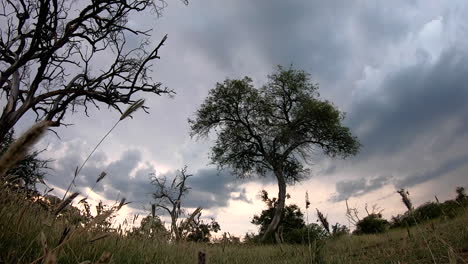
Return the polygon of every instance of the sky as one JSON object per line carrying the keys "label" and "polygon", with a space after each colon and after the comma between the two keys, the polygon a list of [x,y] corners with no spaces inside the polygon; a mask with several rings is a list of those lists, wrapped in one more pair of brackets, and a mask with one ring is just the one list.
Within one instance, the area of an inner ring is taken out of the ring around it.
{"label": "sky", "polygon": [[[384,210],[383,215],[388,218],[406,210],[395,190],[402,188],[408,189],[414,204],[419,205],[436,197],[442,200],[454,198],[456,186],[467,186],[468,162],[468,44],[468,3],[463,0],[441,1],[432,0],[358,1],[266,1],[239,1],[193,0],[187,6],[179,1],[169,1],[160,19],[150,12],[129,18],[129,25],[142,29],[151,29],[151,43],[157,45],[164,34],[169,34],[166,44],[160,51],[161,59],[153,63],[153,78],[176,92],[174,97],[139,94],[137,98],[145,98],[150,114],[139,112],[119,124],[88,162],[76,180],[76,189],[98,200],[112,201],[125,196],[131,203],[121,213],[121,219],[136,213],[148,215],[153,187],[150,183],[150,175],[173,177],[177,170],[187,166],[187,172],[194,175],[186,183],[192,188],[181,205],[187,208],[204,207],[203,217],[216,217],[223,232],[239,235],[258,230],[251,222],[252,217],[265,209],[258,194],[263,188],[276,197],[277,187],[273,178],[236,179],[227,171],[218,171],[208,158],[213,139],[198,140],[190,138],[188,122],[215,84],[229,78],[251,77],[257,87],[264,84],[277,65],[292,66],[310,73],[313,81],[319,84],[321,98],[332,101],[346,116],[344,122],[363,145],[359,155],[345,160],[324,157],[319,152],[311,161],[313,165],[308,179],[287,188],[291,197],[286,203],[297,203],[305,213],[305,191],[309,193],[311,204],[308,214],[311,222],[316,220],[315,207],[328,215],[329,222],[347,224],[345,199],[365,217],[364,207],[375,205]],[[66,121],[75,125],[57,129],[60,139],[51,133],[40,142],[49,150],[46,155],[54,160],[47,182],[58,190],[67,188],[76,167],[81,164],[92,149],[119,118],[119,114],[105,108],[90,110],[89,117],[80,112],[67,116]],[[109,175],[91,192],[90,188],[102,170]],[[31,118],[25,117],[17,127],[19,132],[31,124]],[[135,36],[129,43],[137,43]]]}

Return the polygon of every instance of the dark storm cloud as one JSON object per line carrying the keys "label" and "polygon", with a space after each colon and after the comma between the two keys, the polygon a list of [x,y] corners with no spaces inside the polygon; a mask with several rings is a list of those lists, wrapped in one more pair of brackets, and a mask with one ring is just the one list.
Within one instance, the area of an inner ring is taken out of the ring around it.
{"label": "dark storm cloud", "polygon": [[[155,187],[150,184],[150,177],[153,172],[160,177],[167,177],[169,182],[179,172],[175,171],[160,175],[151,164],[145,162],[141,152],[135,149],[131,149],[124,152],[117,160],[107,163],[107,156],[101,152],[96,153],[79,174],[75,182],[77,188],[85,195],[85,187],[91,188],[102,171],[106,172],[107,176],[95,186],[94,190],[103,197],[110,200],[114,200],[124,196],[130,203],[130,207],[140,208],[144,205],[149,205],[151,201],[151,195]],[[214,168],[201,169],[192,173],[188,167],[188,172],[194,175],[187,180],[187,185],[191,188],[183,202],[184,207],[201,207],[208,209],[227,206],[230,199],[251,203],[246,194],[246,190],[240,185],[249,181],[236,180],[228,171],[219,171]],[[81,149],[78,143],[71,142],[66,149],[66,155],[56,160],[54,164],[54,176],[48,177],[48,182],[55,186],[65,189],[71,181],[76,166],[82,163],[84,158],[80,153]],[[60,175],[65,177],[56,177]]]}
{"label": "dark storm cloud", "polygon": [[[333,80],[344,68],[349,62],[350,51],[348,43],[345,41],[346,35],[343,31],[346,27],[347,19],[354,9],[354,5],[345,2],[329,1],[302,2],[264,1],[239,1],[228,8],[220,8],[215,11],[204,8],[200,12],[206,15],[204,20],[186,29],[190,39],[194,45],[210,59],[216,62],[218,66],[230,71],[240,72],[240,69],[235,69],[234,62],[239,60],[248,61],[253,58],[246,57],[244,52],[246,48],[254,49],[256,58],[263,59],[270,69],[279,64],[293,64],[297,67],[303,68],[324,79]],[[196,4],[194,8],[199,8]]]}
{"label": "dark storm cloud", "polygon": [[[446,151],[456,147],[452,144],[458,139],[466,137],[466,116],[468,116],[468,52],[454,48],[446,49],[434,64],[424,61],[409,67],[405,67],[387,76],[384,81],[382,87],[378,92],[357,103],[351,112],[350,119],[351,127],[358,131],[361,126],[366,126],[365,131],[357,136],[363,144],[362,152],[356,157],[356,164],[369,162],[372,158],[379,157],[383,160],[389,159],[393,156],[407,155],[407,161],[414,164],[405,164],[407,173],[390,180],[386,178],[372,180],[368,181],[364,178],[348,181],[341,181],[336,183],[336,195],[331,198],[332,201],[339,201],[352,197],[356,197],[379,188],[385,184],[393,184],[396,189],[412,187],[419,184],[442,177],[457,169],[462,167],[468,163],[468,152],[461,156],[456,154],[443,156],[437,156],[438,152]],[[414,154],[437,158],[437,162],[427,163],[417,163]],[[421,142],[436,137],[442,138],[441,143],[432,145],[429,152],[421,146],[428,145],[433,142]],[[446,134],[441,134],[451,121],[456,129],[450,131]],[[363,175],[369,175],[372,171],[364,169]],[[412,145],[417,148],[407,151]]]}
{"label": "dark storm cloud", "polygon": [[[246,202],[252,202],[245,196],[245,188],[240,187],[239,185],[247,181],[236,180],[232,174],[227,170],[219,171],[213,167],[209,169],[199,169],[190,180],[191,189],[187,197],[186,205],[190,207],[204,206],[204,208],[219,207],[223,207],[227,206],[230,199],[239,200]],[[234,193],[239,193],[238,195]]]}
{"label": "dark storm cloud", "polygon": [[[432,133],[434,129],[444,125],[448,119],[458,118],[461,126],[468,113],[468,52],[453,48],[445,51],[434,66],[425,61],[399,70],[388,75],[378,93],[367,97],[363,100],[357,102],[350,112],[349,117],[351,127],[357,130],[362,126],[368,126],[365,132],[358,135],[364,146],[359,156],[362,159],[375,154],[390,155],[403,149],[419,139],[423,135]],[[460,135],[449,135],[454,138]]]}

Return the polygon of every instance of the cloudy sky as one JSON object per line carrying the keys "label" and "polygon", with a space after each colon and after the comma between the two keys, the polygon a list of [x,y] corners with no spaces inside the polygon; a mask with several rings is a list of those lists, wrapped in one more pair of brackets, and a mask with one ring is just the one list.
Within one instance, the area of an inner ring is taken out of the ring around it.
{"label": "cloudy sky", "polygon": [[[156,45],[165,33],[169,37],[161,52],[161,59],[154,64],[154,78],[178,93],[174,98],[142,95],[150,109],[150,114],[138,113],[132,119],[124,120],[101,146],[77,179],[77,189],[87,193],[99,173],[104,170],[109,174],[95,190],[94,198],[112,200],[123,196],[133,202],[123,213],[130,214],[149,208],[153,188],[149,183],[149,174],[170,177],[186,164],[193,177],[188,182],[192,189],[184,204],[190,208],[201,206],[205,208],[204,216],[216,216],[224,231],[240,235],[257,228],[249,222],[263,207],[257,193],[264,188],[275,196],[277,188],[273,179],[236,180],[227,172],[219,172],[209,163],[208,154],[212,140],[197,141],[189,137],[187,118],[192,117],[210,89],[226,78],[252,77],[256,85],[261,85],[277,65],[290,65],[308,72],[319,85],[322,98],[333,101],[346,115],[345,123],[363,144],[362,151],[354,158],[343,160],[325,158],[319,155],[314,159],[310,179],[287,189],[292,197],[288,202],[298,204],[304,209],[304,195],[308,190],[313,208],[319,208],[329,216],[329,222],[347,224],[345,200],[362,212],[366,203],[384,208],[386,217],[404,212],[404,207],[395,191],[399,188],[408,188],[415,204],[420,204],[437,196],[442,200],[453,197],[455,186],[467,186],[468,166],[468,19],[468,3],[463,0],[442,1],[432,0],[388,1],[290,1],[248,0],[228,1],[191,1],[187,7],[178,1],[171,1],[160,19],[149,13],[130,18],[129,24],[138,28],[152,30],[152,40]],[[41,142],[48,147],[54,170],[47,179],[50,185],[66,189],[75,169],[120,116],[103,108],[90,112],[89,118],[78,112],[66,120],[76,125],[58,129],[61,141],[51,134]],[[24,128],[28,122],[27,118],[19,126]],[[310,216],[315,222],[315,215],[311,210]]]}

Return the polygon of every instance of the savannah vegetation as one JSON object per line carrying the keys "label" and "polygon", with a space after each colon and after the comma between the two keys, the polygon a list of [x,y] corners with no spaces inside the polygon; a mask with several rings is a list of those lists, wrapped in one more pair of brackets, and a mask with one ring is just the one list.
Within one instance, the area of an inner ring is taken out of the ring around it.
{"label": "savannah vegetation", "polygon": [[[141,96],[170,95],[174,92],[151,78],[151,64],[159,58],[166,36],[153,46],[145,39],[136,49],[126,49],[126,35],[133,34],[148,38],[150,32],[133,29],[127,23],[128,15],[150,10],[159,15],[166,3],[162,1],[140,0],[127,1],[113,0],[92,1],[76,10],[77,1],[57,0],[0,0],[2,29],[0,43],[0,95],[5,104],[0,120],[0,263],[320,263],[466,263],[468,259],[468,200],[464,187],[457,187],[454,199],[442,202],[438,200],[414,207],[407,190],[398,190],[394,195],[400,195],[407,212],[384,220],[380,208],[374,207],[363,216],[354,208],[342,208],[352,226],[334,224],[319,208],[313,211],[307,193],[305,199],[305,213],[297,204],[287,204],[287,185],[306,179],[311,154],[317,149],[329,156],[343,158],[358,154],[360,142],[342,123],[344,116],[332,103],[319,97],[318,88],[305,71],[280,66],[269,76],[266,84],[255,88],[249,76],[239,80],[228,79],[211,89],[206,99],[189,122],[191,126],[191,136],[202,139],[214,135],[216,140],[211,152],[212,161],[220,167],[230,169],[235,177],[274,177],[279,185],[277,198],[259,190],[265,209],[252,217],[251,222],[258,227],[258,232],[237,237],[223,231],[216,219],[204,220],[202,206],[190,211],[184,207],[184,198],[190,190],[190,174],[187,166],[182,168],[173,180],[152,176],[148,183],[155,187],[147,215],[134,217],[132,221],[117,223],[114,218],[129,201],[124,198],[109,205],[99,202],[93,206],[86,195],[73,191],[73,180],[62,198],[54,196],[51,187],[40,193],[35,187],[46,179],[50,160],[41,159],[41,150],[35,150],[34,145],[46,133],[55,127],[66,125],[66,116],[76,111],[88,112],[88,107],[110,107],[120,114],[115,124],[90,153],[83,164],[77,164],[75,178],[99,145],[116,126],[136,111],[148,111]],[[35,113],[37,123],[22,135],[15,135],[13,128],[27,113]],[[98,57],[113,55],[110,65],[99,68]],[[162,211],[171,218],[167,226],[158,214]],[[316,213],[317,222],[309,223],[309,210]],[[92,189],[108,174],[104,172],[97,176]]]}

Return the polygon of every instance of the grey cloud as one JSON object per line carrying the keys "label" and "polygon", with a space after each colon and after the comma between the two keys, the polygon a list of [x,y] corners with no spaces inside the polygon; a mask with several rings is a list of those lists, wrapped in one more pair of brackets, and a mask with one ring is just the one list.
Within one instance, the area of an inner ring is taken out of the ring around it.
{"label": "grey cloud", "polygon": [[[190,207],[194,207],[201,206],[205,208],[218,207],[223,207],[227,206],[230,199],[239,200],[246,202],[251,202],[245,195],[245,188],[239,186],[247,181],[237,180],[229,171],[225,170],[219,171],[215,168],[199,169],[190,180],[190,185],[192,188],[187,196],[186,205]],[[237,193],[241,193],[237,197],[232,193]]]}
{"label": "grey cloud", "polygon": [[378,189],[385,185],[389,184],[393,185],[396,190],[402,188],[409,188],[425,182],[439,178],[465,166],[468,164],[468,153],[443,162],[440,166],[430,169],[423,173],[418,172],[398,177],[386,176],[382,176],[368,179],[364,178],[360,178],[355,180],[340,181],[335,184],[336,192],[329,200],[333,202],[338,202],[353,197],[358,197],[367,193]]}
{"label": "grey cloud", "polygon": [[[350,15],[353,5],[335,1],[319,2],[247,1],[240,1],[228,8],[217,7],[216,11],[208,10],[203,7],[193,6],[202,13],[207,13],[206,20],[193,30],[192,26],[186,29],[190,39],[196,47],[219,66],[229,71],[240,71],[234,68],[233,62],[240,59],[249,60],[243,54],[246,47],[254,50],[257,57],[265,61],[269,68],[273,68],[277,64],[291,64],[312,71],[318,76],[328,80],[334,80],[339,73],[343,72],[343,67],[348,64],[350,54],[349,46],[344,39],[344,35],[341,31],[345,26],[347,19],[336,19]],[[335,31],[330,31],[331,27]]]}
{"label": "grey cloud", "polygon": [[[149,205],[151,201],[151,195],[155,187],[150,184],[150,174],[157,171],[150,163],[144,161],[141,151],[134,149],[126,150],[116,161],[105,164],[108,159],[104,153],[99,152],[90,159],[77,178],[75,182],[78,189],[85,195],[85,187],[92,187],[100,173],[104,170],[108,175],[95,186],[94,190],[103,197],[113,201],[119,197],[126,197],[127,201],[131,202],[130,206],[138,209],[145,205]],[[241,185],[247,181],[238,180],[227,171],[219,171],[215,168],[207,168],[198,170],[188,179],[187,184],[191,188],[183,202],[183,206],[192,208],[200,206],[204,208],[209,209],[228,206],[229,200],[237,200],[251,203],[246,194],[246,190]],[[67,149],[67,155],[56,159],[52,175],[47,178],[48,182],[55,186],[66,188],[73,177],[73,173],[77,165],[83,163],[84,157],[79,153],[83,150],[78,143],[70,143]],[[174,171],[162,175],[156,174],[160,177],[164,176],[171,180],[178,172]],[[188,173],[192,173],[188,167]]]}
{"label": "grey cloud", "polygon": [[[374,166],[366,166],[358,172],[363,175],[371,175],[375,172],[371,168],[382,170],[388,167],[387,163],[394,167],[390,172],[395,171],[395,166],[406,167],[400,170],[399,175],[389,181],[387,178],[366,180],[366,176],[360,179],[351,181],[339,181],[336,185],[337,194],[329,199],[335,201],[359,196],[387,184],[393,184],[395,188],[410,187],[444,176],[468,163],[468,154],[458,156],[451,154],[448,150],[457,148],[453,145],[456,140],[464,137],[467,133],[465,121],[468,111],[468,52],[449,47],[434,64],[424,60],[414,65],[402,68],[387,75],[381,88],[375,93],[356,103],[350,112],[349,123],[353,130],[359,131],[363,126],[367,127],[358,136],[363,144],[362,152],[353,160],[355,165],[367,163],[377,160],[378,164]],[[436,158],[437,163],[428,163],[418,162],[414,155],[423,155]],[[432,142],[432,148],[423,148],[430,143],[423,141],[437,137],[442,139]],[[450,122],[455,123],[456,129],[447,132],[442,129],[449,126]],[[392,163],[391,158],[403,155],[396,163]],[[428,168],[426,173],[420,171],[424,168]],[[442,150],[449,153],[442,156]],[[409,149],[412,145],[416,149]]]}
{"label": "grey cloud", "polygon": [[420,173],[408,176],[395,182],[395,187],[398,189],[411,187],[418,184],[431,180],[436,179],[442,176],[452,172],[468,164],[468,153],[467,155],[463,155],[447,161],[437,168],[436,169],[430,170],[425,173]]}
{"label": "grey cloud", "polygon": [[244,187],[239,194],[238,196],[231,197],[232,201],[233,200],[243,201],[248,203],[252,203],[252,200],[247,198],[246,191],[246,190]]}
{"label": "grey cloud", "polygon": [[[449,118],[459,117],[462,122],[468,113],[468,86],[468,53],[455,49],[450,49],[443,53],[436,65],[424,64],[417,64],[400,70],[391,74],[387,77],[381,90],[376,94],[356,103],[350,112],[349,118],[351,127],[357,130],[362,126],[370,125],[369,130],[357,136],[361,139],[364,146],[359,158],[365,158],[375,154],[382,154],[389,155],[405,148],[424,134],[432,133],[433,129],[444,125],[445,121]],[[384,102],[378,100],[377,97],[385,98]]]}
{"label": "grey cloud", "polygon": [[337,193],[328,200],[333,202],[337,202],[342,201],[351,197],[357,197],[362,195],[368,192],[376,190],[389,183],[392,177],[390,176],[381,176],[369,179],[362,178],[355,180],[340,181],[336,183],[336,189]]}

